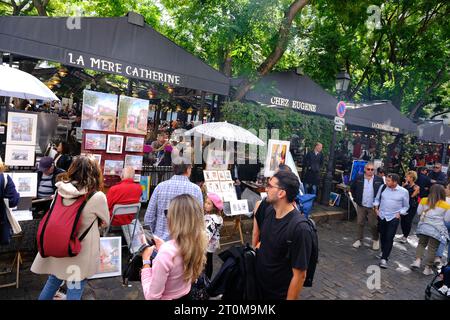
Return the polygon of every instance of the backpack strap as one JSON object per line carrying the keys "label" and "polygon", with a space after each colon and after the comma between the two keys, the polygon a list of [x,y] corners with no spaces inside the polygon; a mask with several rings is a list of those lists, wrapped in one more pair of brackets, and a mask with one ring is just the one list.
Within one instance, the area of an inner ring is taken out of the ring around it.
{"label": "backpack strap", "polygon": [[309,219],[302,216],[301,216],[300,212],[296,212],[298,213],[293,213],[300,215],[297,217],[292,218],[296,220],[297,221],[291,221],[288,225],[287,233],[288,235],[287,240],[288,250],[287,254],[287,258],[290,259],[291,255],[291,245],[295,236],[295,230],[299,224],[303,223],[307,223],[310,227],[312,232],[316,232],[316,228],[313,222]]}
{"label": "backpack strap", "polygon": [[381,205],[381,200],[383,192],[386,190],[387,186],[386,184],[383,184],[382,188],[381,186],[380,199],[380,203]]}
{"label": "backpack strap", "polygon": [[[83,210],[86,204],[95,193],[96,195],[96,191],[94,191],[87,195],[84,201],[78,210],[75,222],[73,227],[72,234],[74,234],[76,226],[77,226],[78,222],[81,217],[82,210]],[[92,227],[97,218],[96,217],[88,229],[79,237],[79,240],[80,242],[85,238]]]}

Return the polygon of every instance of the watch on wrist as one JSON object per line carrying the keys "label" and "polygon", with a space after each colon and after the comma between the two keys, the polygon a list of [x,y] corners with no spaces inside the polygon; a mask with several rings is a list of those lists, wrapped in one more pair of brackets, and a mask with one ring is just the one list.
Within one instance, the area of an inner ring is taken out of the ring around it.
{"label": "watch on wrist", "polygon": [[150,260],[143,260],[143,266],[146,265],[150,265],[151,266],[152,265],[152,261]]}

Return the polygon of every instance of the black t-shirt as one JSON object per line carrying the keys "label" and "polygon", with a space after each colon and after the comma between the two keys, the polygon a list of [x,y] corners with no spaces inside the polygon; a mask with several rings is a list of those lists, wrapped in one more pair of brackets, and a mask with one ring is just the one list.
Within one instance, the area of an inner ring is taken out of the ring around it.
{"label": "black t-shirt", "polygon": [[[282,300],[286,299],[289,286],[293,275],[292,268],[303,270],[307,270],[311,255],[312,245],[312,238],[308,223],[299,223],[294,231],[294,237],[290,246],[291,254],[289,260],[287,256],[288,250],[288,225],[296,214],[300,215],[301,213],[295,209],[281,219],[276,219],[275,211],[271,205],[263,212],[259,212],[256,217],[260,230],[260,236],[261,244],[257,254],[256,265],[256,272],[263,299],[267,299]],[[263,219],[258,215],[264,213]]]}

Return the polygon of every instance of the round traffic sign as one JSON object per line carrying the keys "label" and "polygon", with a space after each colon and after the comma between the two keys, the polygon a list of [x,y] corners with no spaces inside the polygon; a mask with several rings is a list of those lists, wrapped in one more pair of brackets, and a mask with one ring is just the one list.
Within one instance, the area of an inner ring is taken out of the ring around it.
{"label": "round traffic sign", "polygon": [[337,105],[336,109],[337,113],[338,116],[342,118],[343,118],[346,112],[346,106],[345,102],[341,101],[337,104]]}

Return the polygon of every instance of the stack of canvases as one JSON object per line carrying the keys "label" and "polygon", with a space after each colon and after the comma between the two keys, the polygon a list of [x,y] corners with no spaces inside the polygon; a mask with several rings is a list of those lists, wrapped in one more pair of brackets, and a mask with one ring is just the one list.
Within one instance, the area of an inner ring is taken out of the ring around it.
{"label": "stack of canvases", "polygon": [[[138,172],[142,172],[144,137],[147,132],[147,125],[149,106],[149,101],[125,96],[120,96],[104,93],[85,90],[83,97],[83,105],[81,126],[83,130],[83,135],[82,154],[91,154],[97,159],[103,170],[107,186],[113,184],[111,181],[117,181],[124,167],[131,166]],[[135,181],[141,181],[141,174],[136,174]]]}

